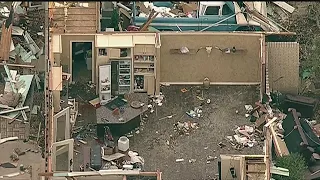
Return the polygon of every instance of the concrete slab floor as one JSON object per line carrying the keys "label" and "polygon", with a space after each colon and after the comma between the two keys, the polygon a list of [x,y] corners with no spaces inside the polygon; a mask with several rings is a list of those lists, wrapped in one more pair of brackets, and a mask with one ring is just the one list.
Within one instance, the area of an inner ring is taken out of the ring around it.
{"label": "concrete slab floor", "polygon": [[[217,157],[222,153],[227,154],[263,154],[262,150],[263,142],[252,148],[246,148],[241,151],[235,150],[224,140],[226,136],[234,134],[233,129],[241,125],[251,125],[249,119],[245,118],[245,104],[254,104],[258,99],[259,89],[254,86],[211,86],[209,90],[204,90],[203,95],[205,100],[209,98],[212,103],[203,105],[203,113],[204,117],[199,119],[193,119],[187,116],[186,112],[200,105],[201,101],[198,99],[195,86],[171,86],[167,87],[162,87],[162,93],[166,96],[161,107],[157,106],[157,110],[148,117],[144,125],[140,127],[140,133],[130,138],[130,149],[139,153],[145,160],[145,171],[155,171],[159,169],[163,172],[162,176],[164,180],[174,180],[181,179],[188,180],[213,179],[218,172],[217,159],[208,164],[206,160],[208,156]],[[174,130],[174,123],[179,122],[185,122],[189,121],[199,123],[199,128],[192,131],[189,136],[185,135],[179,136]],[[80,103],[79,111],[82,115],[77,120],[77,126],[92,123],[94,113],[84,103]],[[74,153],[74,171],[79,170],[79,165],[83,163],[83,143],[74,148],[81,153]],[[84,139],[91,146],[96,143],[91,136]],[[173,118],[160,120],[159,119],[172,114],[176,114]],[[221,141],[228,146],[221,149],[217,144]],[[188,88],[188,92],[182,93],[181,88]],[[180,158],[184,158],[184,162],[175,162]],[[190,159],[195,159],[195,162],[189,163]],[[171,143],[167,146],[167,140]],[[174,137],[170,139],[170,134]],[[237,115],[236,111],[239,111]]]}
{"label": "concrete slab floor", "polygon": [[[157,108],[157,117],[155,112],[150,114],[142,130],[137,134],[130,138],[130,149],[138,152],[145,160],[145,171],[154,171],[159,168],[163,173],[163,180],[174,180],[181,179],[188,180],[213,179],[218,172],[218,159],[207,164],[207,156],[217,157],[221,154],[263,154],[262,150],[263,142],[252,148],[246,148],[241,151],[233,149],[230,144],[223,140],[229,135],[234,135],[233,129],[241,125],[251,125],[249,119],[245,118],[245,104],[253,104],[259,100],[259,88],[251,86],[211,86],[209,90],[203,92],[204,100],[211,99],[211,104],[205,104],[203,107],[203,113],[204,117],[199,119],[193,119],[187,116],[186,112],[197,106],[202,102],[195,96],[197,96],[195,87],[177,86],[162,87],[162,93],[166,96],[162,106]],[[189,136],[184,135],[179,136],[174,130],[173,124],[179,121],[184,122],[190,121],[199,123],[199,128],[191,132]],[[160,120],[159,119],[172,114],[177,114],[173,118]],[[216,145],[222,141],[228,147],[221,148]],[[183,93],[179,90],[184,88],[190,91]],[[196,162],[191,163],[188,161],[195,158]],[[182,162],[175,161],[181,158],[185,160]],[[174,138],[169,138],[171,134]],[[235,111],[239,111],[238,115]],[[169,140],[169,145],[166,144]]]}
{"label": "concrete slab floor", "polygon": [[[44,171],[44,168],[45,162],[41,155],[40,150],[39,153],[30,152],[26,152],[26,154],[19,156],[19,160],[16,163],[19,165],[15,168],[6,168],[0,167],[0,176],[18,172],[20,172],[19,167],[22,163],[25,168],[26,168],[31,165],[33,170],[29,173],[34,173],[36,174],[32,176],[37,176],[37,174]],[[19,140],[17,141],[12,141],[6,142],[0,145],[0,163],[11,162],[10,156],[13,152],[15,148],[19,148],[22,152],[23,151],[30,148],[32,150],[38,150],[37,145],[29,143],[29,142],[24,143],[24,142]],[[25,174],[13,177],[10,179],[31,179],[31,178],[31,174],[27,173],[25,173]],[[40,169],[43,168],[42,170]]]}

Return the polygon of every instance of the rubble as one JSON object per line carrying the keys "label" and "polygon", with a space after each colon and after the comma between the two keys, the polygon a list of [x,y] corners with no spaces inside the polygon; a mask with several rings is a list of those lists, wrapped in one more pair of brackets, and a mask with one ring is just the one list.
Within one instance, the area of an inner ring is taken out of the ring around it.
{"label": "rubble", "polygon": [[183,123],[182,122],[178,122],[174,124],[175,130],[178,131],[179,134],[188,134],[194,129],[200,128],[198,127],[198,123],[195,123],[188,121]]}
{"label": "rubble", "polygon": [[199,107],[195,107],[194,110],[191,110],[185,113],[190,117],[193,118],[198,118],[203,117],[203,116],[202,112],[203,114],[202,107],[203,106],[197,106]]}

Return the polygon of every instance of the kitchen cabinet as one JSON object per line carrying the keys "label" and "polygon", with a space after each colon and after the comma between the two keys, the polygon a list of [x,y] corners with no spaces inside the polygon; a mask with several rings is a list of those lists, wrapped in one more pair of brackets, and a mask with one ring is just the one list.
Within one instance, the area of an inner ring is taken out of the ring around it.
{"label": "kitchen cabinet", "polygon": [[143,45],[137,44],[136,46],[135,44],[134,51],[134,55],[155,55],[155,45]]}

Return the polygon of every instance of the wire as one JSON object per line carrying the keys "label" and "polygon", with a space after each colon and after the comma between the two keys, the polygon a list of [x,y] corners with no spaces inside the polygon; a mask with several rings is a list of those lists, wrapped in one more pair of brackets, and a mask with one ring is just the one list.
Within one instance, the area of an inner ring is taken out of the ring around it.
{"label": "wire", "polygon": [[298,127],[301,127],[302,130],[309,139],[313,142],[318,145],[320,145],[320,143],[319,143],[312,139],[306,131],[300,126]]}
{"label": "wire", "polygon": [[293,126],[295,127],[285,136],[282,138],[284,139],[290,135],[296,128],[297,130],[297,126]]}

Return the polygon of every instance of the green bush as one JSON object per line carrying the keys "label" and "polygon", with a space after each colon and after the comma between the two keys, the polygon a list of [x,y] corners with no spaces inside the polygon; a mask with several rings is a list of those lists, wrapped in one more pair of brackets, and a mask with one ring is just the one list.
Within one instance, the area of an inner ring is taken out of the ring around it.
{"label": "green bush", "polygon": [[276,159],[276,161],[275,166],[288,169],[289,171],[289,177],[277,175],[272,175],[272,179],[273,178],[276,180],[303,180],[305,175],[305,170],[306,172],[307,166],[305,160],[301,155],[297,153],[294,153],[287,156],[280,157]]}

